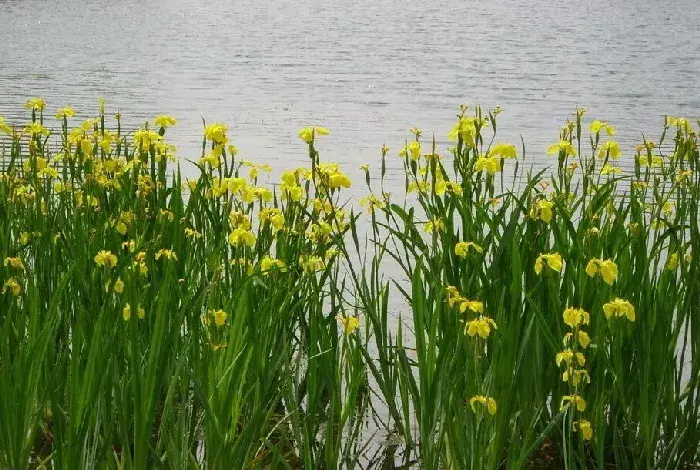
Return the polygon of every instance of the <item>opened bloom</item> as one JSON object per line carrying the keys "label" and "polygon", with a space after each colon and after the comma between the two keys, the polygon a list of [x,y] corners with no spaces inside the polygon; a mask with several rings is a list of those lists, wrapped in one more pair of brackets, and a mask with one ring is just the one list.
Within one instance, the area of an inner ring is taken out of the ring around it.
{"label": "opened bloom", "polygon": [[585,366],[585,359],[584,355],[580,352],[575,352],[570,349],[567,349],[558,353],[557,354],[555,360],[557,366],[561,366],[562,362],[570,366],[575,362],[580,366]]}
{"label": "opened bloom", "polygon": [[572,383],[575,387],[581,383],[590,383],[590,377],[588,373],[585,369],[575,369],[567,368],[562,375],[562,380],[565,382],[569,382],[570,379]]}
{"label": "opened bloom", "polygon": [[562,153],[566,156],[575,156],[577,153],[575,148],[570,142],[565,140],[561,140],[561,141],[557,143],[550,146],[547,153],[550,155],[557,155]]}
{"label": "opened bloom", "polygon": [[425,231],[429,233],[436,233],[441,231],[444,232],[445,230],[445,225],[442,219],[437,218],[429,221],[425,223]]}
{"label": "opened bloom", "polygon": [[228,240],[231,245],[237,246],[241,246],[246,245],[251,247],[255,245],[256,238],[253,233],[243,228],[236,228],[229,234]]}
{"label": "opened bloom", "polygon": [[273,258],[269,256],[265,256],[261,261],[260,266],[261,271],[266,274],[269,270],[270,271],[274,269],[278,269],[282,271],[286,271],[286,264],[281,260]]}
{"label": "opened bloom", "polygon": [[551,221],[553,214],[552,207],[553,209],[554,203],[546,200],[541,200],[534,203],[531,208],[529,214],[530,218],[535,219],[539,219],[547,223]]}
{"label": "opened bloom", "polygon": [[166,128],[171,126],[175,126],[177,124],[177,120],[173,117],[168,115],[159,115],[155,118],[154,123],[155,125],[161,127]]}
{"label": "opened bloom", "polygon": [[613,159],[618,159],[621,155],[619,144],[615,141],[609,140],[604,142],[598,150],[598,157],[603,158],[607,156]]}
{"label": "opened bloom", "polygon": [[58,119],[67,118],[73,117],[75,114],[75,110],[71,107],[65,107],[57,110],[56,114],[56,118]]}
{"label": "opened bloom", "polygon": [[482,156],[477,159],[474,166],[475,171],[486,171],[487,173],[492,175],[502,170],[501,163],[501,159],[495,156],[491,157],[486,157]]}
{"label": "opened bloom", "polygon": [[420,144],[417,140],[410,143],[399,152],[399,157],[409,157],[413,160],[416,161],[420,158],[421,148]]}
{"label": "opened bloom", "polygon": [[603,310],[605,315],[608,320],[613,317],[626,317],[631,321],[635,321],[636,317],[635,310],[631,303],[625,300],[618,298],[616,298],[609,302],[603,305]]}
{"label": "opened bloom", "polygon": [[582,309],[576,308],[568,308],[564,310],[563,317],[564,322],[573,329],[580,325],[589,324],[590,318],[590,314]]}
{"label": "opened bloom", "polygon": [[536,260],[534,268],[535,272],[539,275],[542,271],[544,264],[550,268],[555,271],[560,272],[563,266],[561,255],[558,253],[550,253],[548,254],[540,254]]}
{"label": "opened bloom", "polygon": [[349,335],[353,333],[359,326],[359,321],[358,317],[338,315],[334,318],[343,326],[344,334]]}
{"label": "opened bloom", "polygon": [[581,433],[584,440],[591,440],[593,435],[593,430],[590,422],[582,419],[573,423],[574,425],[574,430],[580,430]]}
{"label": "opened bloom", "polygon": [[20,257],[7,257],[4,261],[4,266],[10,266],[14,269],[20,271],[25,271],[26,269],[24,264]]}
{"label": "opened bloom", "polygon": [[313,142],[316,135],[322,136],[329,135],[329,130],[324,127],[303,127],[298,133],[299,136],[305,143],[310,144]]}
{"label": "opened bloom", "polygon": [[476,404],[480,404],[481,406],[485,407],[490,415],[495,415],[497,411],[497,406],[496,402],[493,398],[486,396],[480,395],[472,397],[469,401],[472,411],[476,413]]}
{"label": "opened bloom", "polygon": [[116,256],[109,251],[104,250],[100,250],[94,258],[94,261],[97,265],[102,266],[109,268],[116,266],[118,261]]}
{"label": "opened bloom", "polygon": [[466,323],[465,329],[465,333],[473,337],[478,334],[482,339],[488,338],[492,328],[497,329],[496,323],[491,318],[484,316],[470,321]]}
{"label": "opened bloom", "polygon": [[[587,332],[583,331],[578,331],[578,341],[582,348],[586,348],[590,345],[591,339]],[[572,337],[572,333],[567,333],[564,337],[564,342],[565,347],[571,341]]]}
{"label": "opened bloom", "polygon": [[611,260],[605,260],[596,258],[592,258],[588,263],[585,269],[586,273],[591,277],[593,277],[599,273],[605,282],[610,285],[617,279],[618,273],[617,265]]}
{"label": "opened bloom", "polygon": [[622,168],[605,163],[601,169],[601,175],[605,176],[608,175],[621,174],[622,172]]}
{"label": "opened bloom", "polygon": [[602,122],[598,120],[593,120],[590,125],[590,131],[595,134],[600,133],[602,129],[606,132],[608,136],[613,136],[615,133],[615,129],[610,125],[606,122]]}
{"label": "opened bloom", "polygon": [[460,257],[465,258],[468,256],[470,249],[482,254],[483,250],[480,246],[473,242],[458,242],[455,247],[455,254]]}
{"label": "opened bloom", "polygon": [[461,117],[459,121],[455,125],[447,137],[451,140],[460,140],[467,144],[470,147],[474,145],[476,134],[476,124],[474,118]]}
{"label": "opened bloom", "polygon": [[496,143],[491,147],[489,151],[489,155],[494,156],[499,156],[505,159],[516,159],[516,149],[513,144],[505,143]]}
{"label": "opened bloom", "polygon": [[223,310],[219,309],[212,312],[211,313],[214,319],[215,324],[219,327],[223,326],[227,319],[228,317],[228,313]]}
{"label": "opened bloom", "polygon": [[159,249],[155,254],[155,259],[158,260],[161,258],[169,260],[176,260],[178,259],[176,254],[173,250],[167,249]]}
{"label": "opened bloom", "polygon": [[560,408],[563,409],[573,403],[580,412],[585,411],[586,407],[586,402],[581,396],[577,395],[567,395],[562,398]]}
{"label": "opened bloom", "polygon": [[302,255],[299,259],[299,264],[304,271],[311,273],[324,270],[326,266],[324,260],[320,256],[314,255],[308,256]]}
{"label": "opened bloom", "polygon": [[8,278],[3,285],[1,293],[4,294],[9,291],[13,296],[19,296],[22,290],[20,285],[15,278]]}

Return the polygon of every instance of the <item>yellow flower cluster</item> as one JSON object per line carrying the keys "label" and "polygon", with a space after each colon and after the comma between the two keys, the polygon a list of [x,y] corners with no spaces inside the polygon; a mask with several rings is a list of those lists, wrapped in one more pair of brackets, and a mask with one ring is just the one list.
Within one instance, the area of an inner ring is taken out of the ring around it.
{"label": "yellow flower cluster", "polygon": [[[590,384],[590,377],[588,372],[584,367],[587,362],[582,351],[589,347],[591,341],[588,333],[581,328],[590,323],[590,314],[581,308],[568,307],[563,311],[563,321],[572,330],[563,337],[564,350],[556,354],[555,361],[558,367],[565,366],[562,375],[562,380],[569,384],[570,394],[563,397],[560,405],[562,409],[567,408],[572,404],[578,414],[586,410],[586,403],[581,394],[581,388],[586,384]],[[588,421],[579,418],[574,426],[575,430],[580,429],[582,436],[586,440],[591,440],[593,435],[592,427]]]}
{"label": "yellow flower cluster", "polygon": [[461,295],[455,286],[449,286],[446,288],[447,298],[447,302],[450,307],[458,307],[459,312],[463,314],[467,311],[479,315],[471,320],[461,320],[464,324],[464,334],[473,337],[478,336],[483,339],[487,339],[492,331],[497,329],[497,325],[493,319],[487,316],[483,315],[484,310],[484,306],[482,302],[477,300],[471,300]]}

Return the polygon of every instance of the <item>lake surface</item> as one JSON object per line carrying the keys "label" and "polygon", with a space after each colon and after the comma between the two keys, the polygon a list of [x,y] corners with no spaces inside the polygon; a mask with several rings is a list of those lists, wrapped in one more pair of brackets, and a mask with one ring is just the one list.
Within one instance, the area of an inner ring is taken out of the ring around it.
{"label": "lake surface", "polygon": [[27,97],[43,96],[51,110],[72,104],[83,119],[96,113],[98,96],[106,97],[109,110],[121,109],[133,125],[162,112],[176,116],[181,124],[170,134],[184,158],[198,158],[201,141],[201,119],[226,122],[243,157],[285,167],[306,163],[305,149],[295,134],[300,127],[312,124],[330,127],[332,134],[321,143],[322,159],[341,162],[354,172],[359,164],[377,161],[381,144],[386,143],[396,155],[413,125],[435,134],[443,149],[459,103],[503,106],[499,129],[500,139],[518,143],[522,134],[529,153],[547,165],[546,147],[557,139],[558,126],[581,104],[589,109],[589,116],[613,122],[628,158],[643,132],[656,137],[666,114],[694,117],[700,115],[700,3],[696,0],[651,0],[564,2],[541,0],[468,1],[324,0],[303,1],[211,0],[92,1],[82,0],[0,0],[0,115],[16,123]]}

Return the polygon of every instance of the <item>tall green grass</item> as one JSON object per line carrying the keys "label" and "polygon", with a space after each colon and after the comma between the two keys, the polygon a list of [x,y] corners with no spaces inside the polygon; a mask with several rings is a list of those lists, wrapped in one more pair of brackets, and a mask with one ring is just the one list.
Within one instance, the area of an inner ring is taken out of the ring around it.
{"label": "tall green grass", "polygon": [[[497,110],[461,109],[449,149],[440,149],[417,129],[397,158],[383,147],[378,174],[363,166],[369,195],[354,207],[347,200],[351,180],[338,166],[322,162],[318,150],[325,128],[304,128],[299,135],[310,166],[283,171],[279,184],[265,185],[270,168],[240,159],[223,124],[206,124],[195,179],[185,179],[165,136],[176,120],[162,115],[133,133],[124,133],[120,114],[113,125],[102,104],[96,118],[76,125],[72,108],[58,110],[61,129],[44,128],[45,102],[31,99],[31,122],[19,129],[0,121],[0,130],[9,136],[5,172],[0,179],[0,282],[0,467],[68,469],[367,468],[378,427],[388,438],[386,466],[399,438],[405,451],[404,464],[427,469],[533,468],[541,461],[554,468],[693,468],[699,464],[700,288],[698,284],[700,161],[693,122],[667,117],[659,142],[644,141],[636,150],[632,174],[615,168],[620,151],[611,125],[586,119],[582,109],[561,129],[559,142],[549,149],[551,168],[537,172],[524,166],[524,148],[497,141]],[[405,188],[389,188],[384,180],[391,159],[403,166]],[[404,304],[400,318],[389,307],[397,302]]]}

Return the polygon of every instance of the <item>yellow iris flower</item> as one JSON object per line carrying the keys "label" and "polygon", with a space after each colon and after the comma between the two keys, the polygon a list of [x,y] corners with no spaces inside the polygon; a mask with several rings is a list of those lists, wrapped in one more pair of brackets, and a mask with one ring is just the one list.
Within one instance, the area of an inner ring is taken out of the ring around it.
{"label": "yellow iris flower", "polygon": [[20,285],[15,278],[9,278],[4,282],[1,293],[4,294],[9,291],[13,296],[19,296],[22,290]]}
{"label": "yellow iris flower", "polygon": [[573,423],[574,425],[574,429],[580,431],[584,440],[590,441],[593,436],[593,430],[591,424],[588,420],[583,420],[583,419]]}
{"label": "yellow iris flower", "polygon": [[485,171],[489,174],[493,175],[498,172],[502,171],[501,163],[501,159],[498,157],[490,157],[480,156],[476,161],[474,165],[475,171]]}
{"label": "yellow iris flower", "polygon": [[413,160],[416,161],[420,158],[421,151],[421,147],[419,141],[414,141],[410,143],[399,152],[399,156],[404,158],[408,156]]}
{"label": "yellow iris flower", "polygon": [[570,366],[574,360],[580,366],[585,366],[585,359],[584,355],[580,352],[575,352],[570,349],[566,349],[556,354],[555,361],[558,367],[563,363],[565,363]]}
{"label": "yellow iris flower", "polygon": [[214,311],[213,312],[212,310],[211,315],[214,319],[215,325],[219,327],[223,326],[228,318],[228,313],[223,310],[219,309]]}
{"label": "yellow iris flower", "polygon": [[353,333],[359,326],[360,322],[358,318],[353,316],[346,316],[338,315],[334,318],[343,326],[344,335],[349,335]]}
{"label": "yellow iris flower", "polygon": [[246,245],[251,247],[255,245],[256,241],[256,238],[252,232],[243,228],[235,228],[229,235],[228,240],[231,245],[236,246],[241,246]]}
{"label": "yellow iris flower", "polygon": [[617,279],[618,273],[617,265],[611,260],[605,260],[596,258],[592,258],[588,263],[584,271],[591,277],[593,277],[599,273],[605,282],[610,285]]}
{"label": "yellow iris flower", "polygon": [[177,120],[173,117],[168,115],[159,115],[154,119],[154,124],[159,127],[168,128],[166,127],[174,126],[177,124]]}
{"label": "yellow iris flower", "polygon": [[162,257],[163,258],[169,260],[177,260],[178,258],[176,254],[173,250],[167,249],[159,249],[155,254],[155,259],[158,260]]}
{"label": "yellow iris flower", "polygon": [[571,381],[574,386],[578,386],[581,382],[590,383],[590,377],[588,373],[585,369],[568,369],[563,372],[562,376],[562,380],[565,382]]}
{"label": "yellow iris flower", "polygon": [[602,144],[598,150],[598,157],[601,158],[608,156],[613,159],[618,159],[621,155],[621,151],[619,145],[616,141],[608,140]]}
{"label": "yellow iris flower", "polygon": [[483,339],[487,339],[492,329],[497,329],[497,326],[493,319],[483,316],[481,317],[467,322],[465,326],[465,333],[472,337],[476,336],[477,334]]}
{"label": "yellow iris flower", "polygon": [[602,122],[598,120],[593,120],[590,125],[590,129],[591,133],[596,134],[600,133],[602,129],[608,134],[606,135],[611,136],[615,135],[615,129],[611,125],[606,122]]}
{"label": "yellow iris flower", "polygon": [[330,131],[324,127],[303,127],[298,133],[298,135],[305,143],[310,144],[314,141],[316,135],[321,136],[329,135]]}
{"label": "yellow iris flower", "polygon": [[548,254],[540,254],[537,258],[535,262],[534,271],[539,275],[542,271],[544,264],[550,268],[555,271],[560,272],[563,266],[563,262],[560,253],[550,253]]}
{"label": "yellow iris flower", "polygon": [[481,404],[479,405],[484,406],[490,415],[495,415],[497,411],[497,405],[495,399],[490,397],[481,395],[473,396],[469,401],[472,411],[476,413],[476,404]]}
{"label": "yellow iris flower", "polygon": [[65,107],[57,110],[56,115],[55,115],[57,119],[69,118],[74,116],[75,114],[75,110],[71,107]]}
{"label": "yellow iris flower", "polygon": [[436,233],[441,231],[444,232],[445,230],[445,225],[442,219],[436,218],[438,219],[433,219],[425,223],[425,231],[429,233]]}
{"label": "yellow iris flower", "polygon": [[498,156],[505,159],[515,159],[517,156],[515,145],[508,143],[497,143],[490,147],[488,154],[491,156]]}
{"label": "yellow iris flower", "polygon": [[[590,337],[587,332],[583,331],[578,331],[578,340],[581,347],[585,349],[589,346],[591,341]],[[572,337],[572,333],[568,332],[564,337],[563,342],[566,347],[568,345]]]}
{"label": "yellow iris flower", "polygon": [[590,316],[588,312],[578,308],[565,308],[563,315],[563,319],[565,323],[573,329],[580,325],[589,324],[590,320]]}
{"label": "yellow iris flower", "polygon": [[5,267],[10,266],[14,269],[20,271],[25,271],[26,269],[24,264],[20,257],[6,257],[3,264]]}
{"label": "yellow iris flower", "polygon": [[529,214],[530,218],[535,219],[535,220],[539,219],[547,223],[551,222],[553,215],[553,210],[554,202],[545,200],[541,200],[534,203],[531,208]]}
{"label": "yellow iris flower", "polygon": [[560,406],[561,409],[563,409],[573,403],[580,412],[585,411],[586,407],[586,402],[581,396],[577,395],[565,395],[562,399]]}
{"label": "yellow iris flower", "polygon": [[625,300],[618,298],[616,298],[609,302],[603,305],[603,310],[605,315],[608,320],[613,317],[625,317],[629,320],[634,322],[636,318],[635,310],[631,303]]}
{"label": "yellow iris flower", "polygon": [[550,146],[547,152],[550,155],[558,155],[563,153],[566,156],[576,156],[577,152],[573,145],[569,141],[565,140],[561,140],[561,141],[557,143]]}
{"label": "yellow iris flower", "polygon": [[100,250],[94,258],[94,261],[97,265],[106,267],[107,268],[111,268],[116,266],[118,262],[117,257],[109,251],[104,250]]}
{"label": "yellow iris flower", "polygon": [[475,252],[482,253],[484,249],[474,242],[466,242],[462,241],[457,243],[454,250],[456,255],[460,257],[465,258],[468,256],[470,249],[473,249]]}

